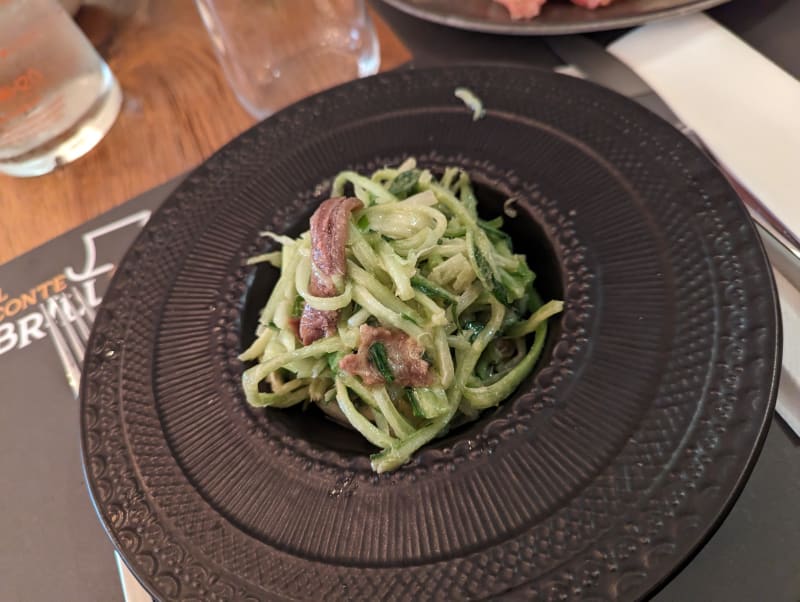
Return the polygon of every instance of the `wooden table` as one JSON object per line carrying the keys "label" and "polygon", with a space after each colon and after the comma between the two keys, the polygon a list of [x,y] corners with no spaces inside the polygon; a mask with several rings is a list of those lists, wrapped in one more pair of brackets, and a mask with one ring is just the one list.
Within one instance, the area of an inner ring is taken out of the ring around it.
{"label": "wooden table", "polygon": [[[254,119],[241,108],[227,84],[192,0],[144,0],[136,14],[126,19],[110,37],[105,35],[103,16],[85,10],[78,14],[78,22],[98,45],[120,82],[125,94],[124,104],[117,122],[103,141],[85,157],[49,175],[30,179],[16,179],[0,175],[0,264],[5,262],[113,207],[196,166],[221,146],[254,123]],[[394,68],[411,58],[408,52],[380,18],[372,13],[381,44],[382,70]]]}

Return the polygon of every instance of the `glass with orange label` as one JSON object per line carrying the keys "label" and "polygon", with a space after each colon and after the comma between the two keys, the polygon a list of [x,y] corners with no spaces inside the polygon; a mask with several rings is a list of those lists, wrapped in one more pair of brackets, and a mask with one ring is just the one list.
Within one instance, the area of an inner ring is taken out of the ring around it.
{"label": "glass with orange label", "polygon": [[57,0],[0,0],[0,172],[21,177],[41,175],[84,155],[98,143],[112,126],[120,110],[122,95],[119,85],[109,68]]}

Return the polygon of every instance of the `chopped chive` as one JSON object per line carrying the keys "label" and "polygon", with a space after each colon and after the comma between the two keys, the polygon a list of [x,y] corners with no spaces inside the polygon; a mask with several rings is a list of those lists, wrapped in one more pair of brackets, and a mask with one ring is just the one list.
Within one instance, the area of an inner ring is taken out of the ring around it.
{"label": "chopped chive", "polygon": [[405,390],[406,396],[412,408],[412,412],[415,417],[426,418],[425,414],[423,412],[420,407],[419,402],[415,393],[414,389],[411,387],[406,387]]}
{"label": "chopped chive", "polygon": [[450,303],[454,303],[457,301],[456,297],[441,287],[435,284],[429,280],[419,275],[415,275],[410,278],[412,287],[418,290],[433,299],[440,299]]}
{"label": "chopped chive", "polygon": [[293,303],[291,315],[294,318],[298,318],[302,315],[305,304],[304,298],[298,295]]}
{"label": "chopped chive", "polygon": [[496,299],[504,305],[509,305],[510,301],[508,288],[496,277],[487,259],[479,248],[477,244],[473,243],[471,249],[477,271],[479,278],[492,292]]}
{"label": "chopped chive", "polygon": [[376,342],[371,345],[369,349],[369,359],[371,363],[378,371],[384,379],[386,383],[392,383],[394,379],[389,362],[387,352],[384,344],[380,342]]}
{"label": "chopped chive", "polygon": [[477,222],[478,226],[485,231],[487,235],[492,242],[505,242],[511,245],[511,239],[509,235],[500,229],[503,225],[503,220],[501,216],[494,219],[487,221],[478,218]]}
{"label": "chopped chive", "polygon": [[485,324],[473,320],[469,320],[462,325],[462,330],[470,332],[469,342],[472,343],[477,337],[480,333],[485,328]]}
{"label": "chopped chive", "polygon": [[412,169],[398,174],[392,182],[389,188],[389,192],[400,199],[405,199],[413,192],[419,180],[421,173],[421,171],[417,169]]}

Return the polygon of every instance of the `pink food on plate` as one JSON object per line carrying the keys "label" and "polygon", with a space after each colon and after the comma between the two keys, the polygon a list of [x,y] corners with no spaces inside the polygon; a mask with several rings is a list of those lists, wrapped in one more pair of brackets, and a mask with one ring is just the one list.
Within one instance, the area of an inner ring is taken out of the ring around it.
{"label": "pink food on plate", "polygon": [[593,9],[609,5],[613,0],[571,0],[575,4],[589,9]]}
{"label": "pink food on plate", "polygon": [[519,20],[533,18],[539,14],[541,6],[545,4],[546,0],[494,0],[506,7],[510,14],[512,19]]}
{"label": "pink food on plate", "polygon": [[[509,12],[512,19],[517,20],[530,19],[537,16],[540,12],[541,8],[548,0],[495,0],[495,2],[503,5]],[[609,5],[614,0],[572,0],[573,3],[584,8],[593,9]]]}

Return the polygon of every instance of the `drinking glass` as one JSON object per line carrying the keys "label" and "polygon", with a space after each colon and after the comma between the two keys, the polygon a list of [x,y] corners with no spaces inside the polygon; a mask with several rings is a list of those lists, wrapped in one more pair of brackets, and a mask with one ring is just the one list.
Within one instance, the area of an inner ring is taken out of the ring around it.
{"label": "drinking glass", "polygon": [[15,176],[33,176],[46,173],[85,154],[97,144],[112,126],[119,112],[122,96],[118,83],[110,70],[57,0],[0,0],[0,171]]}
{"label": "drinking glass", "polygon": [[376,73],[380,62],[378,41],[363,0],[195,0],[227,79],[244,108],[256,118],[263,118],[304,96],[346,81]]}

